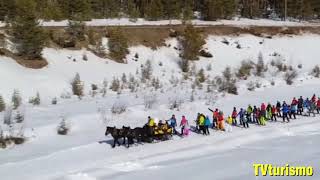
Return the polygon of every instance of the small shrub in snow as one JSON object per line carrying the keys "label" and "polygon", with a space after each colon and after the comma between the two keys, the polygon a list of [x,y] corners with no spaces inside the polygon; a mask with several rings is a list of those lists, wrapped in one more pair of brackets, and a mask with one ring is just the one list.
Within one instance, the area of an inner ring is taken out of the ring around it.
{"label": "small shrub in snow", "polygon": [[291,70],[293,71],[289,71],[285,73],[284,78],[284,79],[288,85],[292,85],[293,84],[293,80],[297,77],[298,74],[296,70]]}
{"label": "small shrub in snow", "polygon": [[73,94],[79,97],[80,100],[81,98],[84,94],[83,89],[84,89],[84,85],[80,78],[79,72],[78,74],[77,72],[74,78],[71,82],[71,85]]}
{"label": "small shrub in snow", "polygon": [[141,80],[142,82],[146,82],[146,81],[151,79],[152,73],[152,65],[150,60],[147,60],[145,64],[145,66],[144,64],[141,68]]}
{"label": "small shrub in snow", "polygon": [[155,89],[156,90],[160,89],[161,87],[160,83],[159,78],[153,78],[152,81],[152,85]]}
{"label": "small shrub in snow", "polygon": [[13,93],[12,98],[13,108],[16,109],[21,105],[21,101],[22,101],[19,91],[15,89]]}
{"label": "small shrub in snow", "polygon": [[7,125],[8,126],[9,126],[13,125],[12,116],[12,108],[10,107],[8,107],[5,112],[3,117],[4,119],[3,120],[3,124]]}
{"label": "small shrub in snow", "polygon": [[84,61],[88,61],[88,58],[86,53],[85,52],[82,56],[82,60]]}
{"label": "small shrub in snow", "polygon": [[39,92],[37,92],[36,97],[32,97],[29,99],[29,103],[34,105],[37,106],[35,105],[40,105],[41,101]]}
{"label": "small shrub in snow", "polygon": [[227,45],[231,44],[230,43],[225,37],[221,42]]}
{"label": "small shrub in snow", "polygon": [[70,99],[71,97],[71,93],[66,91],[62,92],[64,93],[61,93],[60,97],[63,99]]}
{"label": "small shrub in snow", "polygon": [[250,81],[247,85],[247,89],[250,91],[254,91],[256,87],[254,82],[252,81]]}
{"label": "small shrub in snow", "polygon": [[181,107],[182,103],[183,105],[183,100],[181,98],[177,97],[176,97],[172,99],[169,99],[169,106],[170,110],[174,110],[175,109],[179,111]]}
{"label": "small shrub in snow", "polygon": [[237,75],[239,78],[243,78],[245,79],[249,76],[251,75],[251,70],[254,68],[253,63],[252,61],[243,61],[242,60],[241,65],[237,73]]}
{"label": "small shrub in snow", "polygon": [[204,73],[204,69],[201,68],[197,74],[197,78],[200,83],[202,83],[206,81],[206,78]]}
{"label": "small shrub in snow", "polygon": [[91,90],[94,91],[98,90],[98,86],[95,84],[91,84]]}
{"label": "small shrub in snow", "polygon": [[256,65],[256,75],[260,77],[264,75],[264,71],[265,72],[267,71],[267,67],[265,65],[262,53],[260,52],[258,56],[258,61]]}
{"label": "small shrub in snow", "polygon": [[273,86],[275,86],[275,81],[273,79],[271,82],[272,87]]}
{"label": "small shrub in snow", "polygon": [[136,52],[134,57],[137,59],[139,59],[139,54],[137,53]]}
{"label": "small shrub in snow", "polygon": [[216,78],[216,83],[214,83],[218,85],[218,90],[221,92],[226,92],[230,94],[234,94],[237,95],[238,93],[236,84],[236,80],[237,79],[233,78],[230,67],[228,67],[223,71],[223,75],[222,79],[221,77]]}
{"label": "small shrub in snow", "polygon": [[0,112],[4,111],[6,109],[6,105],[4,100],[1,94],[0,96]]}
{"label": "small shrub in snow", "polygon": [[186,72],[185,73],[189,71],[189,60],[184,59],[180,59],[182,60],[179,62],[180,69],[181,67],[182,72]]}
{"label": "small shrub in snow", "polygon": [[148,94],[150,95],[145,95],[144,98],[144,103],[145,109],[152,109],[157,102],[157,95],[155,94]]}
{"label": "small shrub in snow", "polygon": [[63,116],[62,119],[58,126],[57,131],[58,134],[61,135],[67,135],[70,129],[67,124],[67,122],[65,118]]}
{"label": "small shrub in snow", "polygon": [[303,65],[301,64],[300,63],[297,67],[299,68],[297,69],[302,69]]}
{"label": "small shrub in snow", "polygon": [[320,78],[320,66],[318,65],[316,65],[312,70],[311,74],[315,77],[318,78]]}
{"label": "small shrub in snow", "polygon": [[118,78],[113,78],[113,81],[112,81],[110,89],[115,92],[118,92],[120,88],[120,82]]}
{"label": "small shrub in snow", "polygon": [[211,63],[207,65],[206,69],[207,71],[211,71],[212,70],[212,66]]}
{"label": "small shrub in snow", "polygon": [[190,102],[194,102],[194,89],[191,93],[190,100]]}
{"label": "small shrub in snow", "polygon": [[52,105],[56,105],[57,103],[57,99],[58,98],[54,97],[51,102]]}
{"label": "small shrub in snow", "polygon": [[14,118],[17,124],[18,123],[22,123],[24,120],[24,113],[22,113],[19,109],[18,112],[17,110]]}
{"label": "small shrub in snow", "polygon": [[258,88],[261,88],[262,84],[261,83],[257,81],[255,85],[257,89]]}
{"label": "small shrub in snow", "polygon": [[127,106],[124,102],[118,101],[119,102],[115,102],[112,107],[111,110],[112,113],[115,114],[120,114],[124,113],[127,109]]}
{"label": "small shrub in snow", "polygon": [[159,66],[163,66],[163,64],[160,60],[159,65]]}
{"label": "small shrub in snow", "polygon": [[200,56],[208,58],[212,58],[213,56],[211,53],[205,50],[201,50],[200,52]]}

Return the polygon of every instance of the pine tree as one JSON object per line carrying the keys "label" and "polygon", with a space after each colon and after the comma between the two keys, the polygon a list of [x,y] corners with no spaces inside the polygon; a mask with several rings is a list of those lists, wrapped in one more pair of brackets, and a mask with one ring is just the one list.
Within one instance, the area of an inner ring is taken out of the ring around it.
{"label": "pine tree", "polygon": [[5,21],[11,19],[15,16],[15,1],[13,0],[0,0],[0,19],[1,21]]}
{"label": "pine tree", "polygon": [[196,29],[191,25],[187,25],[187,26],[180,41],[180,43],[182,47],[182,58],[188,60],[198,60],[198,56],[200,51],[202,47],[205,43],[205,41],[204,39],[197,29]]}
{"label": "pine tree", "polygon": [[81,98],[84,94],[83,90],[84,86],[82,81],[81,81],[79,73],[76,73],[75,77],[74,78],[71,83],[72,89],[73,94],[79,97],[80,100]]}
{"label": "pine tree", "polygon": [[1,94],[0,96],[0,112],[4,111],[6,109],[6,105],[4,100]]}
{"label": "pine tree", "polygon": [[42,9],[39,9],[41,13],[41,18],[48,20],[60,20],[64,19],[64,15],[60,6],[59,5],[57,0],[37,0],[40,1],[46,1],[45,6],[43,7],[39,7]]}
{"label": "pine tree", "polygon": [[16,16],[11,23],[11,28],[10,33],[12,37],[11,40],[15,43],[18,54],[29,60],[41,59],[41,53],[43,49],[45,41],[45,34],[41,27],[40,28],[37,20],[35,6],[36,8],[35,0],[16,0]]}
{"label": "pine tree", "polygon": [[22,100],[19,92],[16,88],[13,93],[12,98],[13,108],[16,109],[21,105],[21,102]]}
{"label": "pine tree", "polygon": [[153,21],[161,19],[163,16],[163,5],[161,0],[150,0],[150,1],[147,7],[145,16],[146,16],[147,19]]}
{"label": "pine tree", "polygon": [[206,78],[205,79],[204,69],[203,68],[201,69],[200,70],[197,75],[198,81],[201,83],[205,82]]}
{"label": "pine tree", "polygon": [[183,23],[185,23],[191,20],[192,18],[193,20],[193,8],[192,1],[190,0],[186,0],[183,7],[182,12],[182,17]]}
{"label": "pine tree", "polygon": [[181,12],[182,14],[181,5],[182,1],[180,0],[166,0],[162,1],[163,3],[163,12],[164,10],[163,14],[166,19],[171,19],[180,18]]}
{"label": "pine tree", "polygon": [[116,28],[112,30],[111,30],[108,44],[110,53],[110,56],[118,62],[120,63],[124,63],[126,55],[129,53],[128,47],[128,43],[126,38],[124,35],[124,34],[120,28]]}

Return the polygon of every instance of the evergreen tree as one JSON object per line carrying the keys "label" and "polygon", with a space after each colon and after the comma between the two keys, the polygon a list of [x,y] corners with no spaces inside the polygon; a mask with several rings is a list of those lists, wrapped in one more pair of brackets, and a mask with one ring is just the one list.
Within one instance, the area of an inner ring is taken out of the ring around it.
{"label": "evergreen tree", "polygon": [[109,50],[110,52],[110,56],[118,62],[122,63],[126,62],[124,60],[127,54],[129,53],[128,46],[127,38],[124,35],[124,34],[120,28],[116,28],[110,31],[110,37],[108,43]]}
{"label": "evergreen tree", "polygon": [[147,7],[145,16],[146,16],[147,19],[153,21],[161,19],[163,16],[163,5],[161,0],[150,0],[150,2]]}
{"label": "evergreen tree", "polygon": [[179,0],[164,0],[162,1],[163,7],[163,12],[164,10],[163,14],[166,19],[175,19],[175,18],[179,19],[182,12],[181,7],[181,2],[183,1]]}
{"label": "evergreen tree", "polygon": [[84,94],[83,90],[84,86],[82,81],[81,81],[79,73],[76,73],[75,77],[74,78],[71,83],[72,90],[73,94],[79,97],[80,100],[81,98]]}
{"label": "evergreen tree", "polygon": [[189,21],[189,20],[193,19],[193,8],[192,1],[190,0],[186,0],[183,7],[182,12],[182,19],[184,23]]}
{"label": "evergreen tree", "polygon": [[19,92],[16,88],[13,93],[12,98],[13,108],[16,109],[21,105],[21,102],[22,100]]}
{"label": "evergreen tree", "polygon": [[4,111],[6,109],[6,105],[4,100],[1,94],[0,96],[0,112]]}
{"label": "evergreen tree", "polygon": [[24,56],[22,57],[29,60],[41,59],[41,53],[43,49],[45,42],[45,34],[42,29],[39,25],[37,20],[35,6],[36,8],[35,0],[16,0],[16,15],[11,24],[11,28],[10,32],[11,36],[11,40],[15,43],[18,55]]}
{"label": "evergreen tree", "polygon": [[198,60],[198,56],[200,51],[202,47],[205,43],[205,41],[204,39],[197,29],[196,29],[191,25],[187,25],[187,26],[180,41],[180,43],[182,47],[182,58],[188,60]]}
{"label": "evergreen tree", "polygon": [[0,20],[3,21],[11,19],[15,16],[15,1],[13,0],[0,0]]}

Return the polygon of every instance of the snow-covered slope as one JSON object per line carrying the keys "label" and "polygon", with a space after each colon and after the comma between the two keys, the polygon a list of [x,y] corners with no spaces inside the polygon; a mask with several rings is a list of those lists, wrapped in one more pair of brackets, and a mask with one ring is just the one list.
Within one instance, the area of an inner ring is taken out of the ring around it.
{"label": "snow-covered slope", "polygon": [[[48,48],[43,51],[43,55],[49,62],[48,66],[39,70],[27,69],[19,65],[9,58],[4,57],[0,57],[0,84],[1,82],[0,92],[8,101],[14,89],[19,89],[25,100],[35,95],[38,90],[46,103],[54,97],[59,97],[64,91],[70,91],[70,82],[78,71],[85,84],[87,94],[92,83],[100,85],[105,77],[109,82],[115,77],[121,77],[122,73],[135,75],[138,79],[140,75],[136,75],[136,70],[140,71],[140,67],[148,60],[152,61],[155,76],[159,77],[163,83],[167,83],[174,76],[181,79],[180,69],[178,65],[179,61],[179,52],[173,48],[178,46],[175,39],[170,39],[165,43],[171,47],[162,47],[156,50],[151,49],[143,46],[131,47],[127,60],[129,64],[119,64],[107,59],[102,59],[85,50],[76,51],[66,50],[61,50]],[[318,62],[317,58],[320,54],[318,48],[320,45],[320,36],[307,34],[300,36],[284,36],[274,37],[271,39],[258,37],[250,35],[244,35],[233,37],[212,36],[208,37],[205,47],[213,54],[214,58],[201,58],[196,64],[198,70],[202,67],[205,69],[211,63],[213,70],[205,73],[213,77],[220,74],[227,65],[236,68],[240,65],[241,61],[249,59],[256,62],[260,51],[263,55],[265,62],[269,62],[276,57],[271,55],[276,53],[286,60],[286,63],[296,68],[298,64],[302,64],[303,68],[299,71],[301,76],[309,72]],[[139,53],[139,57],[138,61],[133,61],[135,53]],[[88,61],[83,61],[82,57],[85,53],[88,57]],[[221,43],[226,39],[230,44]],[[239,44],[241,49],[236,48]],[[162,66],[159,65],[161,61]]]}

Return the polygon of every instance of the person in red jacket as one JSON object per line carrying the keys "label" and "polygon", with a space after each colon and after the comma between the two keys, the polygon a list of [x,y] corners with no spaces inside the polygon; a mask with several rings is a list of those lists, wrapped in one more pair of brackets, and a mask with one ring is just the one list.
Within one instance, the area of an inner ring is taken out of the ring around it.
{"label": "person in red jacket", "polygon": [[311,99],[312,102],[315,103],[316,103],[317,99],[316,101],[316,95],[314,94]]}
{"label": "person in red jacket", "polygon": [[272,112],[271,121],[277,121],[277,110],[276,106],[273,105],[271,111]]}
{"label": "person in red jacket", "polygon": [[294,97],[291,104],[294,105],[298,105],[298,102],[296,98]]}
{"label": "person in red jacket", "polygon": [[222,111],[221,110],[218,114],[218,119],[216,120],[218,120],[217,124],[218,130],[220,130],[225,131],[224,126],[224,115]]}
{"label": "person in red jacket", "polygon": [[235,106],[232,113],[233,125],[236,126],[237,126],[237,119],[236,119],[238,115],[236,108]]}
{"label": "person in red jacket", "polygon": [[317,111],[319,115],[320,112],[320,97],[318,97],[317,104]]}
{"label": "person in red jacket", "polygon": [[261,114],[260,115],[265,117],[266,119],[266,106],[263,102],[261,105],[260,111],[261,109]]}

